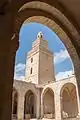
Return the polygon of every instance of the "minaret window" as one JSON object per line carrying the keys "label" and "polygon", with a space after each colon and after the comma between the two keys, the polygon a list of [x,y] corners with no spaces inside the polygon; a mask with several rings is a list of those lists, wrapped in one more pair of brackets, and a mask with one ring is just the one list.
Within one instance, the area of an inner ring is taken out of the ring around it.
{"label": "minaret window", "polygon": [[32,70],[33,70],[31,67],[30,74],[32,74]]}
{"label": "minaret window", "polygon": [[33,62],[33,58],[31,58],[31,64]]}

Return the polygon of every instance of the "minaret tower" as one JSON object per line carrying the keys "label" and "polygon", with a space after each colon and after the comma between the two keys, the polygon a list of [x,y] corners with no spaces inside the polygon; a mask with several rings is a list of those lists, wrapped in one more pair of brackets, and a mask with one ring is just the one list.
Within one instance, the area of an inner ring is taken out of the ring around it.
{"label": "minaret tower", "polygon": [[27,82],[31,82],[37,84],[42,84],[49,83],[55,80],[54,73],[54,69],[53,58],[53,54],[48,48],[48,42],[45,40],[43,40],[43,36],[42,32],[39,32],[37,36],[37,39],[33,42],[32,46],[32,50],[28,52],[27,56],[26,67],[26,80]]}

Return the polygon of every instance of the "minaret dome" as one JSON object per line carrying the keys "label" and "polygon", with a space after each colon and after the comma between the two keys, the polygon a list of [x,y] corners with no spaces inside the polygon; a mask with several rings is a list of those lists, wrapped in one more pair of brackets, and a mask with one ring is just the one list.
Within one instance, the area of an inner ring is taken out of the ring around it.
{"label": "minaret dome", "polygon": [[37,39],[42,39],[43,37],[43,33],[41,32],[40,31],[37,35]]}

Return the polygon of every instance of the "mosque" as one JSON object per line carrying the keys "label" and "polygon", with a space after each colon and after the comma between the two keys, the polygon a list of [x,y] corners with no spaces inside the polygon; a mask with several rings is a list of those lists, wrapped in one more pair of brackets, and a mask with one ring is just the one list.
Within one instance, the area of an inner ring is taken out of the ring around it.
{"label": "mosque", "polygon": [[37,36],[37,38],[32,44],[32,50],[30,50],[27,54],[26,67],[26,71],[25,80],[23,81],[14,80],[13,88],[12,105],[12,119],[21,120],[39,120],[37,119],[44,120],[75,120],[79,119],[80,120],[80,115],[79,100],[78,89],[76,80],[75,75],[72,76],[65,79],[59,80],[61,81],[56,81],[54,71],[54,64],[53,60],[54,56],[52,52],[48,49],[48,43],[47,41],[43,39],[43,35],[42,32],[39,32]]}

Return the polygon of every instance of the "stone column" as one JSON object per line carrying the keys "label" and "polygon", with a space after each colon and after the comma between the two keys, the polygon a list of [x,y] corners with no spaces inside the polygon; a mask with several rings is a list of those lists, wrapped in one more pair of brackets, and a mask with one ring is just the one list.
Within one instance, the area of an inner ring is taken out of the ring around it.
{"label": "stone column", "polygon": [[[13,26],[14,16],[10,7],[9,3],[8,2],[10,1],[6,0],[2,0],[4,1],[0,1],[1,2],[0,7],[0,120],[11,120],[12,114],[11,116],[12,106],[11,108],[12,104],[12,91],[13,83],[14,69],[15,57],[16,53],[15,44],[14,45],[12,40],[11,42],[11,39],[13,31]],[[11,49],[14,48],[14,50]]]}
{"label": "stone column", "polygon": [[77,94],[77,98],[78,108],[78,116],[77,116],[80,120],[80,74],[79,76],[80,72],[79,74],[80,69],[80,65],[76,67],[74,66],[75,73],[77,86],[76,90]]}
{"label": "stone column", "polygon": [[0,80],[1,78],[0,85],[0,120],[11,120],[12,114],[11,116],[12,106],[11,108],[12,104],[12,94],[13,80],[13,71],[14,73],[13,68],[13,57],[11,58],[10,56],[9,58],[7,57],[8,53],[7,53],[5,57],[4,55],[4,59],[1,60],[0,58]]}
{"label": "stone column", "polygon": [[12,112],[12,95],[13,81],[14,73],[14,69],[15,55],[10,53],[11,52],[6,50],[4,54],[3,52],[2,55],[0,53],[0,58],[1,56],[0,61],[0,80],[1,78],[0,85],[0,97],[1,95],[0,102],[0,120],[11,120],[12,115],[11,110]]}
{"label": "stone column", "polygon": [[20,92],[18,96],[18,103],[17,116],[18,120],[23,120],[24,118],[24,98],[25,100],[24,94]]}
{"label": "stone column", "polygon": [[14,101],[15,91],[13,91],[12,96],[12,115],[13,113],[14,105]]}
{"label": "stone column", "polygon": [[55,96],[55,119],[57,120],[61,120],[61,104],[60,95],[58,91],[58,89],[55,93],[54,98]]}
{"label": "stone column", "polygon": [[40,107],[41,99],[40,94],[40,90],[38,88],[37,95],[37,99],[36,112],[36,118],[40,118]]}
{"label": "stone column", "polygon": [[78,110],[78,116],[76,117],[80,117],[80,99],[78,90],[78,86],[76,85],[77,86],[76,89],[77,98]]}
{"label": "stone column", "polygon": [[44,108],[43,103],[43,97],[41,93],[41,118],[45,117],[44,116],[44,111],[43,108],[44,110],[43,106]]}

